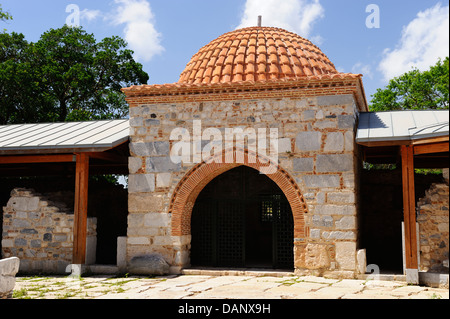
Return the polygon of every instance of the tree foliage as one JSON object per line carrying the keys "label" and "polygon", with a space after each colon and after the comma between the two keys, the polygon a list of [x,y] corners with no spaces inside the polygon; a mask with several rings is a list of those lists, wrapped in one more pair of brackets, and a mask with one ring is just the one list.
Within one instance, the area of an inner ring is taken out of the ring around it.
{"label": "tree foliage", "polygon": [[377,90],[371,102],[370,109],[372,111],[410,110],[431,109],[449,109],[449,59],[447,56],[444,61],[440,60],[428,70],[422,72],[415,69],[391,80],[386,88]]}
{"label": "tree foliage", "polygon": [[0,5],[0,21],[12,20],[12,16],[7,12],[4,12],[2,9],[1,3]]}
{"label": "tree foliage", "polygon": [[142,70],[142,66],[133,59],[131,50],[126,49],[126,42],[119,37],[110,37],[97,42],[93,35],[86,33],[83,29],[65,26],[58,29],[52,29],[44,33],[36,43],[28,43],[21,33],[0,34],[0,124],[17,123],[69,121],[122,118],[129,114],[124,94],[119,90],[123,87],[148,83],[148,75]]}

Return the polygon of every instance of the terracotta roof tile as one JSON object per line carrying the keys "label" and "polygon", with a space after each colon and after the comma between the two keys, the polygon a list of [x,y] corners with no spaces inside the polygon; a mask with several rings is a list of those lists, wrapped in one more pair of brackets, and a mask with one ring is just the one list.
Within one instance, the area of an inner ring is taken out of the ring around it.
{"label": "terracotta roof tile", "polygon": [[245,81],[264,81],[269,79],[273,80],[287,78],[296,78],[339,73],[330,61],[320,49],[309,41],[295,34],[282,29],[266,27],[252,27],[233,31],[225,34],[214,40],[199,50],[192,58],[181,75],[178,83],[183,84],[240,82]]}

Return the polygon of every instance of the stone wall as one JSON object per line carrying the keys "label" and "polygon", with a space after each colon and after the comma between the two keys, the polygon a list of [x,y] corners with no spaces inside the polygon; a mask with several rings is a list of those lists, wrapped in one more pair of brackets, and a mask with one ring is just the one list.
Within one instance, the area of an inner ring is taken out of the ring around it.
{"label": "stone wall", "polygon": [[[31,189],[14,189],[7,204],[3,209],[2,258],[15,257],[20,258],[20,273],[36,273],[65,274],[67,266],[72,262],[73,240],[73,212],[64,212],[64,205],[49,202],[47,199],[42,198]],[[87,245],[87,264],[95,262],[96,232],[96,218],[88,218]]]}
{"label": "stone wall", "polygon": [[449,235],[449,188],[448,184],[432,184],[430,188],[426,193],[426,196],[419,201],[417,207],[418,212],[417,221],[419,225],[419,231],[420,261],[419,270],[423,271],[438,272],[444,272],[448,273]]}
{"label": "stone wall", "polygon": [[216,128],[222,131],[226,128],[277,128],[279,136],[279,164],[295,181],[303,196],[307,211],[304,218],[305,238],[295,238],[295,266],[298,271],[310,271],[316,274],[337,273],[352,277],[356,269],[357,231],[357,192],[358,152],[354,142],[358,111],[352,94],[331,96],[251,99],[220,101],[220,96],[214,96],[214,101],[154,104],[141,102],[136,98],[130,103],[131,137],[129,167],[129,204],[127,254],[128,262],[135,256],[152,253],[160,253],[172,267],[174,273],[189,265],[190,236],[174,236],[171,231],[172,217],[168,210],[172,199],[176,196],[177,186],[194,164],[182,162],[174,164],[169,157],[173,144],[170,140],[171,131],[179,126],[185,128],[192,134],[193,120],[201,120],[203,129]]}

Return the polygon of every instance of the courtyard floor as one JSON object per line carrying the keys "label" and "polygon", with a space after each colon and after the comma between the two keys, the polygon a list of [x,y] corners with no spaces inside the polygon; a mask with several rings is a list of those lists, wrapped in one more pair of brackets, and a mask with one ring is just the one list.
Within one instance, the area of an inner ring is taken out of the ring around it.
{"label": "courtyard floor", "polygon": [[172,299],[266,299],[449,299],[449,290],[419,286],[409,285],[404,282],[395,281],[367,280],[341,280],[307,276],[284,276],[280,277],[270,276],[220,276],[198,275],[164,276],[155,277],[115,276],[102,275],[98,276],[74,277],[70,276],[52,277],[16,277],[16,283],[13,295],[13,299]]}

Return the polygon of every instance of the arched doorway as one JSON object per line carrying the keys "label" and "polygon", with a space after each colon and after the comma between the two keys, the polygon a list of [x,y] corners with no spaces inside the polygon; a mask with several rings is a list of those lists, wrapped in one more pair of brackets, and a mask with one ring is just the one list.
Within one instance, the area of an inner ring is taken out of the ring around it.
{"label": "arched doorway", "polygon": [[224,173],[215,178],[202,190],[194,204],[191,221],[191,266],[271,268],[284,269],[294,269],[294,263],[294,221],[292,212],[289,202],[280,187],[272,180],[258,171],[247,166],[240,166]]}

